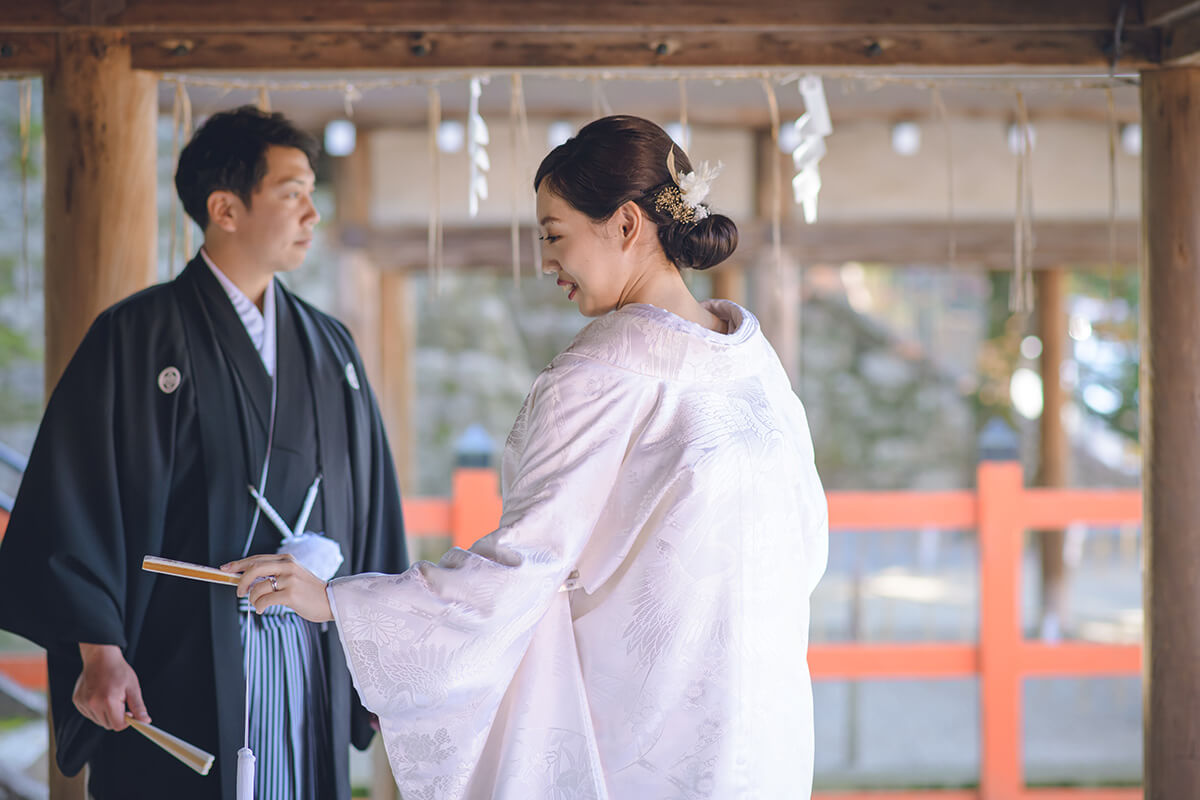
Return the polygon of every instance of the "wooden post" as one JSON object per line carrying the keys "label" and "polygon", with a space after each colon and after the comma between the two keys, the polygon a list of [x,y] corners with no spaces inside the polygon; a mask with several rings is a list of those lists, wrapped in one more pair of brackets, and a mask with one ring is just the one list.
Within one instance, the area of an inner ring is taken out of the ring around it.
{"label": "wooden post", "polygon": [[1168,800],[1200,796],[1200,759],[1196,759],[1195,743],[1200,740],[1200,716],[1194,712],[1200,702],[1200,608],[1200,491],[1200,409],[1195,396],[1200,383],[1200,168],[1200,68],[1145,70],[1141,84],[1143,139],[1142,223],[1143,257],[1141,313],[1143,339],[1140,386],[1142,411],[1145,563],[1144,734],[1145,797],[1149,800]]}
{"label": "wooden post", "polygon": [[153,282],[156,276],[157,211],[156,206],[156,75],[132,69],[128,37],[122,32],[94,30],[59,34],[54,65],[44,76],[46,169],[45,184],[45,384],[48,395],[94,318],[104,308]]}
{"label": "wooden post", "polygon": [[[53,67],[46,72],[43,83],[46,157],[44,234],[45,238],[45,389],[48,397],[91,323],[104,308],[153,282],[156,275],[157,212],[156,207],[156,76],[132,69],[129,41],[123,32],[94,30],[58,34]],[[87,770],[68,780],[55,767],[53,727],[50,723],[49,780],[50,800],[84,800]]]}
{"label": "wooden post", "polygon": [[[1067,276],[1062,269],[1048,269],[1035,272],[1036,302],[1039,335],[1042,341],[1041,374],[1043,389],[1043,411],[1040,422],[1038,486],[1060,488],[1067,486],[1069,453],[1068,440],[1062,418],[1065,398],[1060,375],[1068,337],[1064,285]],[[1041,571],[1041,638],[1049,640],[1058,640],[1065,622],[1067,578],[1064,554],[1064,531],[1060,529],[1037,531]]]}
{"label": "wooden post", "polygon": [[744,270],[741,264],[728,262],[715,267],[712,278],[712,297],[729,300],[740,305],[745,305],[745,279]]}
{"label": "wooden post", "polygon": [[406,271],[386,270],[380,274],[379,295],[379,338],[381,377],[378,393],[400,486],[405,493],[415,492],[414,455],[416,443],[414,433],[414,393],[413,366],[416,343],[416,315],[413,306],[411,279]]}

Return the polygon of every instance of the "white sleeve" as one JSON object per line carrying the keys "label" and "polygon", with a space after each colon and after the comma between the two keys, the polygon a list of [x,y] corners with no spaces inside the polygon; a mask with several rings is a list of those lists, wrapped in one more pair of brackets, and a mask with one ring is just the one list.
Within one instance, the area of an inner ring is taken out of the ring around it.
{"label": "white sleeve", "polygon": [[613,486],[648,397],[648,379],[577,357],[564,357],[540,375],[517,424],[525,426],[522,451],[514,456],[517,467],[506,494],[500,527],[467,550],[453,548],[436,564],[420,562],[401,575],[362,575],[334,580],[328,589],[337,625],[357,690],[365,706],[380,717],[394,770],[409,772],[417,784],[425,785],[417,773],[464,778],[482,749],[499,704],[544,613],[586,546]]}

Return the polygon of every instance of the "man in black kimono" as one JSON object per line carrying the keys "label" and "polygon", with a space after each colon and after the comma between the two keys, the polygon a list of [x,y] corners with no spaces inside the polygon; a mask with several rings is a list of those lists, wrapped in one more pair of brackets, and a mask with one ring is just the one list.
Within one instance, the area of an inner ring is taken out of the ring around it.
{"label": "man in black kimono", "polygon": [[[69,775],[90,764],[90,790],[95,800],[222,798],[234,800],[237,750],[242,746],[245,702],[243,640],[252,633],[250,742],[258,757],[258,800],[349,798],[348,742],[365,749],[374,732],[354,692],[335,633],[287,614],[246,617],[232,588],[141,571],[145,554],[215,566],[250,553],[276,552],[282,536],[258,511],[247,487],[255,486],[289,526],[296,523],[317,476],[321,477],[305,530],[322,533],[339,544],[344,560],[336,574],[403,571],[407,565],[399,495],[386,435],[357,350],[343,324],[301,301],[273,277],[302,263],[319,216],[312,203],[316,142],[281,116],[245,107],[212,116],[181,154],[175,182],[185,209],[205,232],[205,246],[176,280],[140,292],[106,310],[96,319],[52,394],[0,550],[0,625],[46,647],[59,767]],[[127,712],[217,755],[213,771],[204,778],[125,727]]]}

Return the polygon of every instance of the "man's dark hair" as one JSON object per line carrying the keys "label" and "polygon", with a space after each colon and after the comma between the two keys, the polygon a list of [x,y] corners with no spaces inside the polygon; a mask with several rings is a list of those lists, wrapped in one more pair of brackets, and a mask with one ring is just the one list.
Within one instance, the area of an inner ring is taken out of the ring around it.
{"label": "man's dark hair", "polygon": [[213,114],[195,133],[181,154],[175,176],[175,186],[185,210],[203,231],[210,222],[207,207],[207,199],[213,191],[231,191],[249,208],[252,194],[267,172],[266,150],[271,146],[296,148],[304,152],[314,170],[318,149],[317,141],[309,134],[299,129],[281,113],[268,113],[247,104],[233,110]]}

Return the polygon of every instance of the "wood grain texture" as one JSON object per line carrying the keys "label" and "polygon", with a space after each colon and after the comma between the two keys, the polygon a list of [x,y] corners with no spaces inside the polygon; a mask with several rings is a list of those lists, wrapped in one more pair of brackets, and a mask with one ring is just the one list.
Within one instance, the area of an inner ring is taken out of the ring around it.
{"label": "wood grain texture", "polygon": [[1200,796],[1200,759],[1196,758],[1195,743],[1200,740],[1200,717],[1193,712],[1200,700],[1200,544],[1200,431],[1200,227],[1200,148],[1200,68],[1151,70],[1142,77],[1144,261],[1141,302],[1143,341],[1140,383],[1144,456],[1145,638],[1145,798],[1159,800]]}
{"label": "wood grain texture", "polygon": [[48,395],[93,320],[104,308],[153,282],[156,274],[156,79],[152,74],[131,70],[128,38],[112,31],[60,34],[54,65],[44,79],[45,139],[47,156],[45,182],[45,271],[46,389]]}
{"label": "wood grain texture", "polygon": [[[130,30],[307,30],[312,31],[410,29],[429,30],[551,30],[665,27],[771,28],[898,27],[948,28],[1013,27],[1068,30],[1080,27],[1112,28],[1120,0],[1042,0],[1036,3],[1015,3],[1010,0],[922,0],[900,3],[888,0],[748,0],[736,4],[723,0],[610,0],[604,3],[564,3],[559,0],[459,0],[451,4],[435,0],[339,0],[335,2],[297,4],[291,0],[214,0],[199,5],[191,0],[71,0],[67,2],[10,2],[0,5],[0,28],[17,31],[58,29],[64,26],[106,24]],[[1153,1],[1147,4],[1166,13],[1182,3],[1177,0]],[[1141,22],[1132,15],[1126,23],[1132,26]]]}
{"label": "wood grain texture", "polygon": [[[1106,29],[1046,30],[890,30],[880,33],[866,29],[750,30],[698,31],[631,28],[625,30],[513,32],[506,31],[284,32],[241,33],[201,32],[184,34],[132,33],[136,68],[171,71],[223,69],[409,69],[488,68],[664,68],[820,66],[831,67],[987,67],[1006,66],[1107,68],[1111,62],[1106,50],[1111,31]],[[1120,64],[1127,69],[1157,62],[1159,49],[1158,31],[1146,30],[1128,33]]]}

